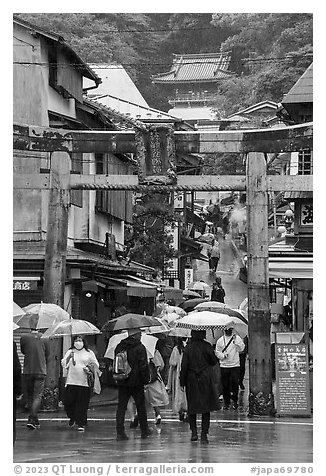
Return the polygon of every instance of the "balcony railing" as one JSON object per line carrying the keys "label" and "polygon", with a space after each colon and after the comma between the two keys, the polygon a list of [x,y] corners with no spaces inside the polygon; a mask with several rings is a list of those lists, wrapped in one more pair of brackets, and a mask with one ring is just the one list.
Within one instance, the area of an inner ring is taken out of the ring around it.
{"label": "balcony railing", "polygon": [[216,99],[216,93],[208,92],[204,91],[202,92],[198,92],[180,93],[176,93],[175,96],[170,98],[169,101],[170,104],[174,104],[184,102],[214,102]]}

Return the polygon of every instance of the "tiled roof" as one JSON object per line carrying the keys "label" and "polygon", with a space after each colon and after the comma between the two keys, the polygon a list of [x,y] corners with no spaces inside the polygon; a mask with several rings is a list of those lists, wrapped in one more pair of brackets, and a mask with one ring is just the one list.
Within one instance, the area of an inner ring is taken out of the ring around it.
{"label": "tiled roof", "polygon": [[281,104],[306,103],[313,103],[313,62],[311,64],[286,95],[284,97]]}
{"label": "tiled roof", "polygon": [[230,55],[227,53],[214,53],[210,54],[201,54],[179,55],[174,55],[172,67],[170,71],[153,76],[152,79],[153,83],[167,83],[190,82],[205,81],[214,82],[222,79],[229,78],[232,73],[228,71],[230,60]]}

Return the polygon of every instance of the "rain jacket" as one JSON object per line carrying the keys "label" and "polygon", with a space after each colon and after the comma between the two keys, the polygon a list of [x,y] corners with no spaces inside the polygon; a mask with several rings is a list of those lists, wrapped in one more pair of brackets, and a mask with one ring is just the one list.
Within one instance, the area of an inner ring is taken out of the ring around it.
{"label": "rain jacket", "polygon": [[150,377],[147,356],[146,348],[140,341],[136,339],[132,336],[128,336],[127,338],[122,340],[117,346],[115,350],[115,355],[120,352],[126,350],[128,362],[132,370],[131,371],[127,379],[123,380],[117,382],[117,385],[122,386],[134,387],[143,386],[149,383]]}
{"label": "rain jacket", "polygon": [[181,387],[186,387],[186,394],[189,414],[205,413],[219,409],[218,396],[219,396],[218,389],[219,384],[215,366],[218,362],[212,346],[207,342],[203,340],[194,340],[193,337],[184,350],[181,366],[180,379],[180,383]]}

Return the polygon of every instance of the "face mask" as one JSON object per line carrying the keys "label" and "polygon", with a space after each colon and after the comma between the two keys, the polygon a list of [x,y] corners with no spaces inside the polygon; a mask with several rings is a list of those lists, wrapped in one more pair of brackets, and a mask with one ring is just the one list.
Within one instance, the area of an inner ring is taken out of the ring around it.
{"label": "face mask", "polygon": [[74,347],[78,350],[81,350],[84,346],[83,342],[79,341],[77,341],[74,343]]}

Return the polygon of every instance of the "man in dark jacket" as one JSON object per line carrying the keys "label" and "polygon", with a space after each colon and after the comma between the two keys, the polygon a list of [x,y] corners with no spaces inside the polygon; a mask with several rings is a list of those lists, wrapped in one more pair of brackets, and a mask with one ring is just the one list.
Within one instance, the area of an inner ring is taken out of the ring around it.
{"label": "man in dark jacket", "polygon": [[184,351],[182,360],[180,376],[180,386],[185,389],[188,407],[188,416],[191,433],[191,441],[198,441],[196,418],[197,420],[197,413],[202,413],[201,440],[202,443],[208,443],[207,435],[209,430],[210,422],[210,412],[219,409],[218,396],[218,377],[214,368],[218,362],[212,346],[205,340],[206,334],[206,330],[191,330],[191,338]]}
{"label": "man in dark jacket", "polygon": [[36,328],[36,318],[31,318],[30,325],[31,329],[31,333],[22,336],[20,340],[20,345],[21,351],[24,355],[24,362],[23,373],[26,387],[27,399],[27,403],[30,413],[27,424],[28,429],[35,429],[40,427],[38,416],[38,412],[40,408],[47,372],[47,363],[49,355],[49,343],[47,339],[41,339],[42,335]]}
{"label": "man in dark jacket", "polygon": [[116,422],[117,440],[127,440],[128,436],[126,435],[124,426],[125,414],[129,398],[133,397],[136,405],[138,418],[141,431],[141,438],[147,438],[152,432],[148,426],[144,392],[144,385],[148,384],[150,379],[146,348],[140,341],[141,333],[139,329],[128,329],[128,337],[120,342],[115,349],[115,355],[126,350],[128,362],[131,368],[129,375],[125,380],[120,380],[117,382],[118,386],[118,405],[116,415]]}
{"label": "man in dark jacket", "polygon": [[221,278],[219,277],[217,277],[215,282],[213,282],[213,287],[211,295],[211,301],[215,301],[219,302],[224,303],[225,293],[225,291],[223,287],[222,288]]}

